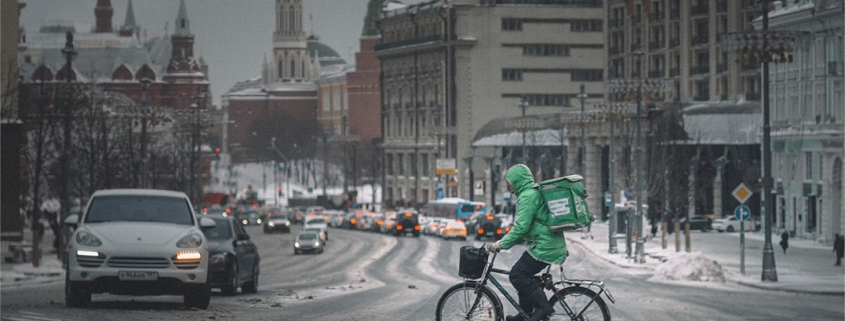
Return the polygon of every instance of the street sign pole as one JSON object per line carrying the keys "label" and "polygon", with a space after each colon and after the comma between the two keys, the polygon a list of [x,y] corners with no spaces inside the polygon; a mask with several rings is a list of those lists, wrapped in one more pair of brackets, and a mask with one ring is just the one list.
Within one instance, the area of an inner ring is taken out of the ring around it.
{"label": "street sign pole", "polygon": [[[740,205],[736,207],[734,212],[735,216],[740,222],[740,258],[741,274],[745,276],[745,243],[744,222],[750,218],[750,214],[751,212],[749,207],[745,205]],[[738,193],[745,197],[736,197],[742,203],[747,200],[750,196],[750,194],[746,195],[743,193]],[[741,185],[738,189],[745,187]]]}

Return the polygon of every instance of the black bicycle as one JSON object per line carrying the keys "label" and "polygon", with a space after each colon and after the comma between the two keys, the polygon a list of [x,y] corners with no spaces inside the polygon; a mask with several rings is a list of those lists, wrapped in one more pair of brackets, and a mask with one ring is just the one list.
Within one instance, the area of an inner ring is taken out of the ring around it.
{"label": "black bicycle", "polygon": [[[521,308],[518,303],[492,274],[495,273],[508,275],[511,271],[493,268],[497,253],[494,253],[488,264],[485,264],[481,278],[474,280],[468,279],[447,289],[438,302],[436,313],[436,321],[453,320],[492,320],[499,321],[504,320],[504,311],[500,298],[486,285],[489,280],[520,314],[527,315]],[[616,302],[602,281],[567,279],[560,265],[561,281],[554,282],[550,273],[551,266],[538,278],[545,289],[550,290],[554,293],[548,301],[555,309],[555,313],[547,320],[611,320],[609,309],[601,297],[602,293],[612,303]],[[482,245],[481,250],[487,253],[486,247]]]}

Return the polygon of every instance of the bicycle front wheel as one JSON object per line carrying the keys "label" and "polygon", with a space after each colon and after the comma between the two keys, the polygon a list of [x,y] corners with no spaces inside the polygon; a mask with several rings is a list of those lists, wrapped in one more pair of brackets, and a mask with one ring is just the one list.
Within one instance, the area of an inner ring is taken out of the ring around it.
{"label": "bicycle front wheel", "polygon": [[[481,320],[500,321],[504,319],[504,314],[501,302],[497,296],[487,287],[482,287],[478,294],[474,293],[478,283],[474,281],[465,281],[467,282],[457,284],[449,288],[441,297],[437,305],[436,316],[437,321]],[[475,302],[478,297],[478,303],[473,310],[472,308]]]}
{"label": "bicycle front wheel", "polygon": [[610,321],[611,319],[608,308],[604,301],[593,291],[584,287],[573,286],[562,289],[556,293],[549,301],[555,310],[555,312],[548,320],[575,320],[579,321],[598,320]]}

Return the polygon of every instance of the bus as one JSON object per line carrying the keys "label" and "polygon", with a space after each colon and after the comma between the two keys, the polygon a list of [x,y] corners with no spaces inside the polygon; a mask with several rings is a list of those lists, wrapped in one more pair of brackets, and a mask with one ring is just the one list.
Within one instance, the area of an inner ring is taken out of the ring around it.
{"label": "bus", "polygon": [[463,221],[468,220],[474,213],[479,212],[483,215],[487,212],[486,204],[483,202],[473,202],[459,198],[446,198],[438,200],[433,200],[422,206],[421,212],[424,216],[431,217],[438,217],[458,220]]}

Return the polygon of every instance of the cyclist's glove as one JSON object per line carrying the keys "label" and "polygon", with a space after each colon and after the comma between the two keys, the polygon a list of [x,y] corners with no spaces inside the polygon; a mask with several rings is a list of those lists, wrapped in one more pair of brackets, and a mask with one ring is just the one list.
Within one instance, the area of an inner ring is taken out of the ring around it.
{"label": "cyclist's glove", "polygon": [[491,243],[488,247],[488,251],[495,253],[499,252],[502,248],[502,247],[501,243],[497,241],[498,242]]}

